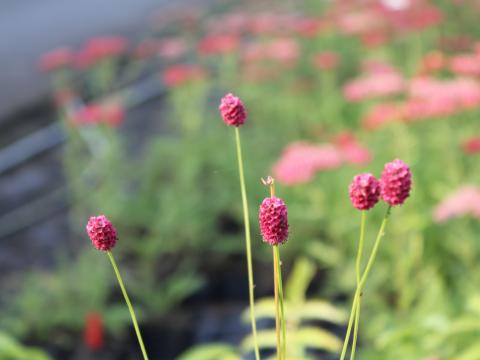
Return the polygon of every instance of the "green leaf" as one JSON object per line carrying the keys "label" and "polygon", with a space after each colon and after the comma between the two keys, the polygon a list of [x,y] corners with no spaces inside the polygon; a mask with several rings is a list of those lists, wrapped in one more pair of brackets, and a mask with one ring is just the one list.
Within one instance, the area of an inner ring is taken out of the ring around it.
{"label": "green leaf", "polygon": [[220,359],[225,360],[240,360],[241,356],[239,355],[234,347],[226,344],[218,343],[213,343],[205,345],[200,345],[192,348],[183,353],[177,360],[216,360]]}
{"label": "green leaf", "polygon": [[478,360],[480,357],[480,344],[478,343],[477,343],[469,347],[464,351],[458,355],[455,356],[455,360]]}
{"label": "green leaf", "polygon": [[309,259],[304,257],[300,257],[295,263],[292,272],[291,272],[287,282],[285,291],[286,301],[291,301],[289,302],[296,303],[303,302],[305,299],[305,295],[308,287],[315,274],[316,270],[316,266]]}

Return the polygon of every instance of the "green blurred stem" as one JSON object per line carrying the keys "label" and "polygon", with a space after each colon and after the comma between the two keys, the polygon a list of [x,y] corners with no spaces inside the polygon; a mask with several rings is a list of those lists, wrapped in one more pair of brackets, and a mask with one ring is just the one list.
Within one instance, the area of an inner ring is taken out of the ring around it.
{"label": "green blurred stem", "polygon": [[241,192],[245,230],[246,255],[247,259],[248,280],[249,286],[249,293],[250,315],[254,346],[255,356],[256,360],[260,360],[260,356],[257,337],[254,303],[254,291],[253,272],[251,248],[251,242],[250,227],[248,207],[244,174],[239,128],[235,126],[236,147],[238,163]]}
{"label": "green blurred stem", "polygon": [[276,273],[278,277],[277,283],[278,287],[278,292],[280,307],[280,323],[282,336],[281,345],[281,358],[284,359],[286,358],[286,334],[285,325],[284,304],[283,287],[282,282],[282,278],[281,263],[279,249],[278,245],[274,247],[275,266],[277,267]]}
{"label": "green blurred stem", "polygon": [[107,254],[110,260],[117,278],[119,284],[123,295],[129,310],[132,320],[139,344],[143,355],[144,360],[148,360],[148,356],[146,352],[145,348],[140,331],[137,321],[135,313],[132,305],[126,290],[122,279],[115,260],[111,251],[107,251]]}
{"label": "green blurred stem", "polygon": [[[358,246],[356,262],[356,285],[358,289],[360,283],[361,271],[361,260],[363,252],[364,242],[365,227],[366,217],[366,211],[361,211],[361,217],[360,236]],[[360,315],[361,303],[361,297],[362,295],[361,292],[357,303],[356,310],[354,328],[354,332],[350,359],[353,360],[355,357],[355,353],[358,334],[359,319]]]}
{"label": "green blurred stem", "polygon": [[366,267],[355,293],[350,315],[348,325],[347,331],[344,342],[341,355],[340,360],[344,360],[346,353],[351,332],[354,318],[356,313],[357,305],[359,303],[360,295],[366,282],[367,278],[375,260],[381,240],[384,234],[385,227],[389,218],[391,210],[391,206],[388,206],[387,210],[378,233],[371,253]]}

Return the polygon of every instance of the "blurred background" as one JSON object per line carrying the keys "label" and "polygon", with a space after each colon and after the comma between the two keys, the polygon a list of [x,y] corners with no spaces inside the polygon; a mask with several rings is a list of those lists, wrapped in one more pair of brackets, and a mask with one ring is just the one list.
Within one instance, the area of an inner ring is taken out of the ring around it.
{"label": "blurred background", "polygon": [[[403,206],[394,208],[376,264],[364,291],[358,359],[480,360],[480,241],[480,123],[480,0],[345,0],[259,1],[181,0],[24,1],[3,0],[0,5],[0,147],[0,360],[97,359],[140,359],[131,320],[107,257],[93,248],[84,230],[90,215],[106,214],[118,230],[119,241],[114,251],[139,319],[151,359],[209,360],[254,359],[248,314],[248,291],[242,211],[233,129],[224,125],[218,113],[219,100],[229,91],[242,98],[249,118],[241,129],[252,229],[256,306],[262,358],[274,357],[275,344],[271,248],[261,241],[257,217],[259,203],[269,194],[259,179],[271,174],[277,180],[277,194],[289,205],[290,239],[281,249],[287,312],[288,359],[338,359],[355,285],[355,255],[361,215],[350,203],[347,189],[355,173],[370,172],[379,177],[384,164],[398,157],[412,166],[413,193]],[[367,249],[371,247],[386,207],[381,203],[367,213]]]}

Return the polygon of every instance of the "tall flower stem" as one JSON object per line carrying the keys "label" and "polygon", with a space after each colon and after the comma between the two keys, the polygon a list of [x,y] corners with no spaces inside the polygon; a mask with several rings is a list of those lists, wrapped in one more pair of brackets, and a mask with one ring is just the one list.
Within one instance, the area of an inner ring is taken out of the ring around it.
{"label": "tall flower stem", "polygon": [[[356,265],[356,283],[357,289],[360,284],[361,276],[361,261],[363,252],[364,242],[365,227],[366,217],[366,211],[361,211],[361,216],[360,235],[357,252]],[[355,357],[355,352],[358,334],[359,320],[360,317],[361,301],[362,294],[360,293],[357,303],[356,310],[354,328],[354,332],[350,359],[353,360]]]}
{"label": "tall flower stem", "polygon": [[369,257],[367,265],[355,293],[350,314],[347,331],[344,342],[341,355],[340,360],[344,360],[346,353],[351,332],[354,318],[356,313],[357,305],[359,301],[360,295],[362,291],[375,260],[381,240],[384,234],[386,224],[390,215],[391,209],[390,205],[387,210],[381,225],[378,233],[371,253]]}
{"label": "tall flower stem", "polygon": [[134,327],[144,360],[148,360],[148,356],[146,351],[137,321],[135,313],[127,292],[124,285],[122,278],[119,271],[115,260],[111,251],[107,251],[107,254],[110,260],[112,265],[119,284],[126,303],[129,310]]}
{"label": "tall flower stem", "polygon": [[280,304],[280,323],[282,335],[282,359],[286,359],[286,331],[285,326],[284,303],[283,288],[282,281],[281,260],[278,246],[274,246],[275,261],[277,268],[277,272],[278,280],[277,280],[279,300]]}
{"label": "tall flower stem", "polygon": [[282,352],[281,341],[280,332],[281,334],[280,327],[281,327],[280,322],[281,322],[280,315],[279,297],[278,276],[278,262],[276,248],[277,250],[277,244],[272,247],[273,258],[274,280],[274,293],[275,309],[276,329],[277,351],[277,360],[282,360]]}
{"label": "tall flower stem", "polygon": [[239,127],[235,127],[236,148],[237,154],[239,173],[243,211],[245,230],[245,237],[246,249],[247,265],[249,289],[250,316],[254,346],[255,356],[256,360],[260,360],[260,356],[257,337],[254,301],[254,291],[253,272],[251,248],[251,238],[249,217],[247,197],[243,166],[242,154]]}

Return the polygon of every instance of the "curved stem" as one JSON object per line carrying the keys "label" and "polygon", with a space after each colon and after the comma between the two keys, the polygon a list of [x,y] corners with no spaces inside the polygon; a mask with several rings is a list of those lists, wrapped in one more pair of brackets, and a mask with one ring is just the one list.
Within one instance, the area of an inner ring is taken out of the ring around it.
{"label": "curved stem", "polygon": [[280,306],[280,321],[282,336],[282,359],[286,359],[286,332],[285,325],[284,302],[283,290],[282,279],[281,262],[280,258],[279,247],[274,245],[274,251],[276,254],[276,261],[278,280],[277,282],[278,286],[278,290]]}
{"label": "curved stem", "polygon": [[144,360],[148,360],[148,356],[146,352],[145,348],[140,331],[134,310],[129,298],[119,271],[112,253],[111,251],[107,251],[107,254],[111,262],[123,295],[130,313],[131,317],[137,337],[143,356]]}
{"label": "curved stem", "polygon": [[[360,236],[358,246],[356,262],[356,283],[357,289],[360,284],[361,270],[361,260],[363,252],[364,240],[365,229],[366,215],[366,211],[361,211],[361,217]],[[360,314],[361,304],[361,298],[362,294],[360,293],[357,301],[355,318],[354,326],[354,330],[351,354],[350,359],[354,360],[355,356],[356,345],[358,336],[358,331]]]}
{"label": "curved stem", "polygon": [[351,311],[348,326],[346,335],[343,346],[341,355],[340,360],[344,360],[353,323],[353,320],[356,313],[357,303],[358,305],[360,295],[366,282],[369,272],[370,272],[376,257],[381,240],[384,234],[385,227],[391,212],[391,205],[387,209],[387,210],[378,233],[371,253],[366,267],[355,293]]}
{"label": "curved stem", "polygon": [[277,251],[276,253],[277,245],[272,246],[273,254],[274,281],[274,289],[275,311],[276,329],[277,351],[277,359],[280,360],[282,359],[281,353],[282,353],[280,333],[280,308],[279,303],[278,270],[278,264]]}
{"label": "curved stem", "polygon": [[257,337],[256,323],[254,305],[254,291],[253,272],[251,248],[250,226],[245,182],[241,146],[240,135],[238,127],[235,128],[236,145],[241,191],[245,231],[246,254],[247,260],[248,281],[249,285],[249,298],[250,316],[252,331],[255,355],[256,360],[260,360],[260,356]]}

